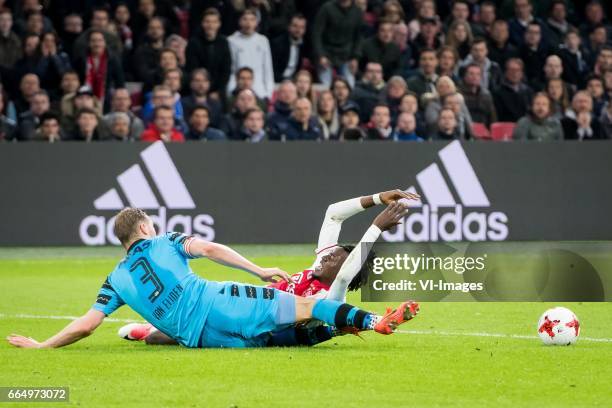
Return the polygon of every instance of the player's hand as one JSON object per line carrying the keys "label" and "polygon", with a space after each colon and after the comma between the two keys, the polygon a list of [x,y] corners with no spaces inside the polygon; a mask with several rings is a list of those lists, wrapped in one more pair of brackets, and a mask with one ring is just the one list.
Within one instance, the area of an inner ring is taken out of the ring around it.
{"label": "player's hand", "polygon": [[402,199],[412,200],[416,200],[420,199],[420,195],[416,194],[417,193],[406,192],[399,189],[388,191],[380,193],[380,198],[383,204],[387,204],[388,205]]}
{"label": "player's hand", "polygon": [[259,277],[265,282],[270,282],[272,283],[277,282],[277,277],[285,281],[290,282],[290,277],[288,273],[278,268],[262,268],[262,272]]}
{"label": "player's hand", "polygon": [[16,347],[23,348],[42,348],[42,344],[34,339],[16,334],[12,334],[7,337],[7,341],[12,345]]}
{"label": "player's hand", "polygon": [[401,223],[405,215],[407,215],[409,210],[407,206],[399,202],[395,201],[387,206],[373,221],[373,225],[376,225],[381,231],[385,231]]}

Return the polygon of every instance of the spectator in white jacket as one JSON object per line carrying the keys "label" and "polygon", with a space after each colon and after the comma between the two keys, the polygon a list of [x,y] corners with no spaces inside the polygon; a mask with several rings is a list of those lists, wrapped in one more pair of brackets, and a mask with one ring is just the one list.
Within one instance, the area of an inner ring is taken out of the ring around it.
{"label": "spectator in white jacket", "polygon": [[253,90],[260,99],[272,97],[274,86],[274,76],[271,52],[268,39],[264,36],[256,32],[257,24],[257,15],[252,9],[246,9],[242,14],[239,21],[240,30],[231,35],[228,39],[231,53],[232,63],[230,80],[228,86],[228,93],[232,92],[236,86],[235,77],[235,73],[242,67],[249,67],[253,70],[254,76]]}

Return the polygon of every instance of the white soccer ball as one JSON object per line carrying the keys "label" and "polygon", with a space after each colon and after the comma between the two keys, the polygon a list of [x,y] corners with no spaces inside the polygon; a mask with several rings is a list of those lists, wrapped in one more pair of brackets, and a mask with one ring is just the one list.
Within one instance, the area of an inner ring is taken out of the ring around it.
{"label": "white soccer ball", "polygon": [[546,311],[539,320],[538,325],[538,334],[545,345],[570,345],[576,342],[580,333],[580,324],[575,314],[565,307],[556,307]]}

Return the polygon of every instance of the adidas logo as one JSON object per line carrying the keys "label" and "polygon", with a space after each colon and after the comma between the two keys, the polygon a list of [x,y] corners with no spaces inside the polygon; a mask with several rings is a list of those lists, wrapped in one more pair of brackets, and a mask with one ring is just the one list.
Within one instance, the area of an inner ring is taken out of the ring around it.
{"label": "adidas logo", "polygon": [[[401,242],[406,240],[414,242],[439,241],[502,241],[508,237],[507,215],[502,212],[489,210],[491,204],[465,152],[458,141],[454,141],[442,149],[438,154],[444,170],[456,193],[454,196],[438,163],[433,163],[417,174],[418,189],[411,185],[406,191],[421,194],[422,202],[409,201],[409,206],[414,209],[394,231],[383,232],[383,239],[390,242]],[[469,212],[466,208],[477,208],[482,210]]]}
{"label": "adidas logo", "polygon": [[[163,142],[156,142],[142,151],[140,155],[153,186],[149,182],[140,164],[135,164],[117,176],[118,188],[111,188],[93,201],[93,205],[96,210],[117,212],[127,206],[148,210],[149,214],[160,234],[170,231],[180,231],[189,234],[194,233],[208,240],[213,240],[215,235],[213,218],[206,214],[198,214],[194,216],[182,214],[176,214],[168,219],[167,214],[168,210],[192,210],[197,209],[194,201],[169,154]],[[114,216],[108,220],[103,216],[91,215],[84,218],[80,223],[79,234],[83,244],[90,245],[120,244],[113,232]],[[156,214],[149,210],[158,210]],[[158,191],[157,195],[153,187]]]}

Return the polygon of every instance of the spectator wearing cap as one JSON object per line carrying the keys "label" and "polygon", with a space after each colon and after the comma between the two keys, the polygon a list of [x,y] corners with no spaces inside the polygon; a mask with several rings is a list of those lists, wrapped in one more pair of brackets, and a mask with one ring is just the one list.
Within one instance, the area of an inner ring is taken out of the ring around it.
{"label": "spectator wearing cap", "polygon": [[210,127],[210,113],[208,108],[203,105],[198,105],[193,108],[189,117],[189,130],[185,136],[187,140],[214,141],[226,140],[226,135],[221,130]]}
{"label": "spectator wearing cap", "polygon": [[528,107],[531,103],[533,92],[530,87],[523,82],[524,74],[524,63],[519,58],[511,58],[506,63],[506,68],[504,77],[498,90],[493,94],[496,111],[499,121],[510,122],[515,122],[525,115]]}
{"label": "spectator wearing cap", "polygon": [[247,110],[244,116],[244,121],[239,134],[240,135],[238,139],[253,143],[257,143],[265,140],[268,136],[265,130],[264,112],[258,107],[256,106]]}
{"label": "spectator wearing cap", "polygon": [[109,132],[104,127],[99,126],[100,122],[98,115],[93,109],[87,108],[83,108],[78,111],[76,115],[76,128],[71,137],[72,140],[89,142],[94,141],[104,141],[111,140]]}
{"label": "spectator wearing cap", "polygon": [[327,90],[321,93],[317,101],[317,116],[321,127],[324,140],[337,139],[338,133],[340,129],[340,118],[336,102],[331,91]]}
{"label": "spectator wearing cap", "polygon": [[307,22],[304,16],[300,14],[295,14],[291,19],[286,32],[279,35],[271,41],[271,46],[274,51],[274,56],[273,61],[275,82],[280,82],[284,79],[290,79],[302,68],[302,61],[305,56],[305,38]]}
{"label": "spectator wearing cap", "polygon": [[392,139],[395,141],[423,141],[424,139],[416,133],[416,126],[417,128],[416,119],[414,114],[408,112],[404,112],[399,115],[396,127],[392,135]]}
{"label": "spectator wearing cap", "polygon": [[361,62],[361,67],[367,69],[368,63],[380,63],[383,73],[383,78],[387,80],[394,75],[399,74],[400,70],[400,65],[401,53],[399,47],[394,41],[394,25],[389,21],[382,20],[379,24],[376,36],[366,39],[363,43]]}
{"label": "spectator wearing cap", "polygon": [[312,115],[312,105],[309,99],[305,97],[300,97],[293,102],[291,116],[287,122],[287,126],[284,128],[277,127],[269,132],[269,136],[270,140],[292,141],[295,140],[318,140],[322,138],[322,130],[317,118]]}
{"label": "spectator wearing cap", "polygon": [[[271,51],[268,39],[264,36],[256,32],[257,24],[257,14],[251,9],[247,9],[242,12],[239,22],[240,29],[230,36],[228,40],[229,42],[232,61],[231,72],[235,73],[242,67],[250,67],[253,71],[254,77],[253,90],[258,97],[262,99],[267,99],[271,98],[274,90],[274,76]],[[233,91],[236,86],[235,77],[230,75],[230,80],[228,86],[228,92]]]}
{"label": "spectator wearing cap", "polygon": [[115,54],[107,48],[106,40],[103,32],[98,30],[91,30],[89,33],[89,46],[86,54],[75,61],[75,69],[80,75],[81,82],[90,86],[94,94],[102,103],[109,102],[108,96],[111,89],[124,86],[125,84],[122,65],[120,61]]}
{"label": "spectator wearing cap", "polygon": [[30,109],[19,116],[19,138],[22,140],[32,140],[35,136],[36,129],[40,123],[40,119],[43,114],[49,111],[50,107],[50,100],[46,91],[40,90],[30,97]]}
{"label": "spectator wearing cap", "polygon": [[185,117],[190,117],[193,109],[197,106],[206,106],[209,111],[211,126],[218,128],[221,124],[223,116],[223,110],[221,104],[218,99],[213,98],[210,94],[211,84],[208,71],[204,68],[198,68],[191,71],[189,86],[189,94],[181,98],[181,102],[184,111]]}
{"label": "spectator wearing cap", "polygon": [[360,120],[359,121],[360,113],[359,106],[353,102],[349,102],[340,107],[341,123],[341,128],[339,132],[338,139],[342,141],[355,140],[365,140],[366,134],[363,129],[359,126]]}
{"label": "spectator wearing cap", "polygon": [[375,105],[377,105],[381,98],[385,84],[382,65],[378,62],[367,62],[364,74],[361,81],[357,83],[352,94],[352,100],[358,104],[362,113],[362,121],[367,120],[370,116]]}
{"label": "spectator wearing cap", "polygon": [[219,99],[224,95],[231,73],[231,68],[232,62],[229,44],[227,38],[219,33],[221,25],[221,16],[218,10],[214,8],[210,8],[205,11],[201,21],[201,30],[196,30],[194,34],[189,40],[186,51],[186,71],[191,72],[197,68],[204,68],[209,72],[211,85],[210,92],[216,95]]}
{"label": "spectator wearing cap", "polygon": [[419,68],[416,74],[410,77],[407,82],[408,88],[409,89],[417,94],[419,98],[425,93],[435,91],[435,84],[438,79],[438,74],[436,73],[438,62],[436,51],[433,49],[425,49],[421,51],[419,59]]}
{"label": "spectator wearing cap", "polygon": [[363,22],[362,11],[356,6],[352,0],[331,0],[320,7],[315,19],[312,34],[313,49],[315,58],[317,62],[319,80],[328,87],[332,82],[334,70],[347,79],[353,87],[355,83],[355,75],[358,69],[358,62],[360,55],[362,38],[361,29]]}
{"label": "spectator wearing cap", "polygon": [[566,111],[565,115],[561,120],[561,124],[563,128],[563,132],[566,140],[598,140],[606,137],[602,133],[600,121],[593,113],[593,100],[587,91],[578,91],[572,98],[571,108]]}
{"label": "spectator wearing cap", "polygon": [[141,137],[141,141],[152,142],[156,141],[173,142],[182,142],[186,139],[183,134],[175,128],[174,109],[168,106],[159,106],[155,108],[154,113],[153,121],[143,133]]}
{"label": "spectator wearing cap", "polygon": [[391,125],[391,112],[388,106],[384,104],[380,104],[375,106],[372,112],[370,123],[367,126],[367,138],[370,140],[392,140],[393,129]]}
{"label": "spectator wearing cap", "polygon": [[293,105],[298,98],[296,85],[291,80],[284,80],[277,89],[277,98],[274,104],[273,111],[268,116],[266,122],[266,127],[270,135],[279,135],[286,132],[291,117]]}
{"label": "spectator wearing cap", "polygon": [[563,137],[563,130],[558,120],[552,116],[551,103],[547,95],[543,93],[539,93],[534,96],[532,103],[530,112],[518,121],[513,133],[513,140],[550,141],[561,140]]}
{"label": "spectator wearing cap", "polygon": [[121,113],[122,114],[127,115],[128,121],[128,140],[139,140],[144,129],[144,122],[131,111],[131,98],[129,92],[126,88],[119,88],[114,90],[111,102],[111,109],[109,113],[104,116],[104,121],[108,126],[112,128],[112,120],[115,119],[113,115]]}
{"label": "spectator wearing cap", "polygon": [[497,121],[497,115],[491,93],[486,89],[481,86],[481,80],[482,70],[480,65],[476,64],[470,64],[465,68],[462,82],[459,89],[465,100],[465,104],[474,122],[482,123],[489,127],[492,123]]}
{"label": "spectator wearing cap", "polygon": [[60,126],[60,121],[58,115],[51,112],[47,112],[40,116],[40,122],[33,140],[41,141],[45,141],[51,143],[57,142],[63,140],[67,138]]}
{"label": "spectator wearing cap", "polygon": [[72,103],[67,103],[61,107],[63,107],[61,119],[61,125],[65,132],[69,134],[73,134],[76,127],[76,113],[82,109],[93,109],[100,118],[102,111],[102,107],[100,102],[93,94],[93,92],[88,85],[83,85],[78,90],[75,95],[67,100],[66,102],[70,101]]}

